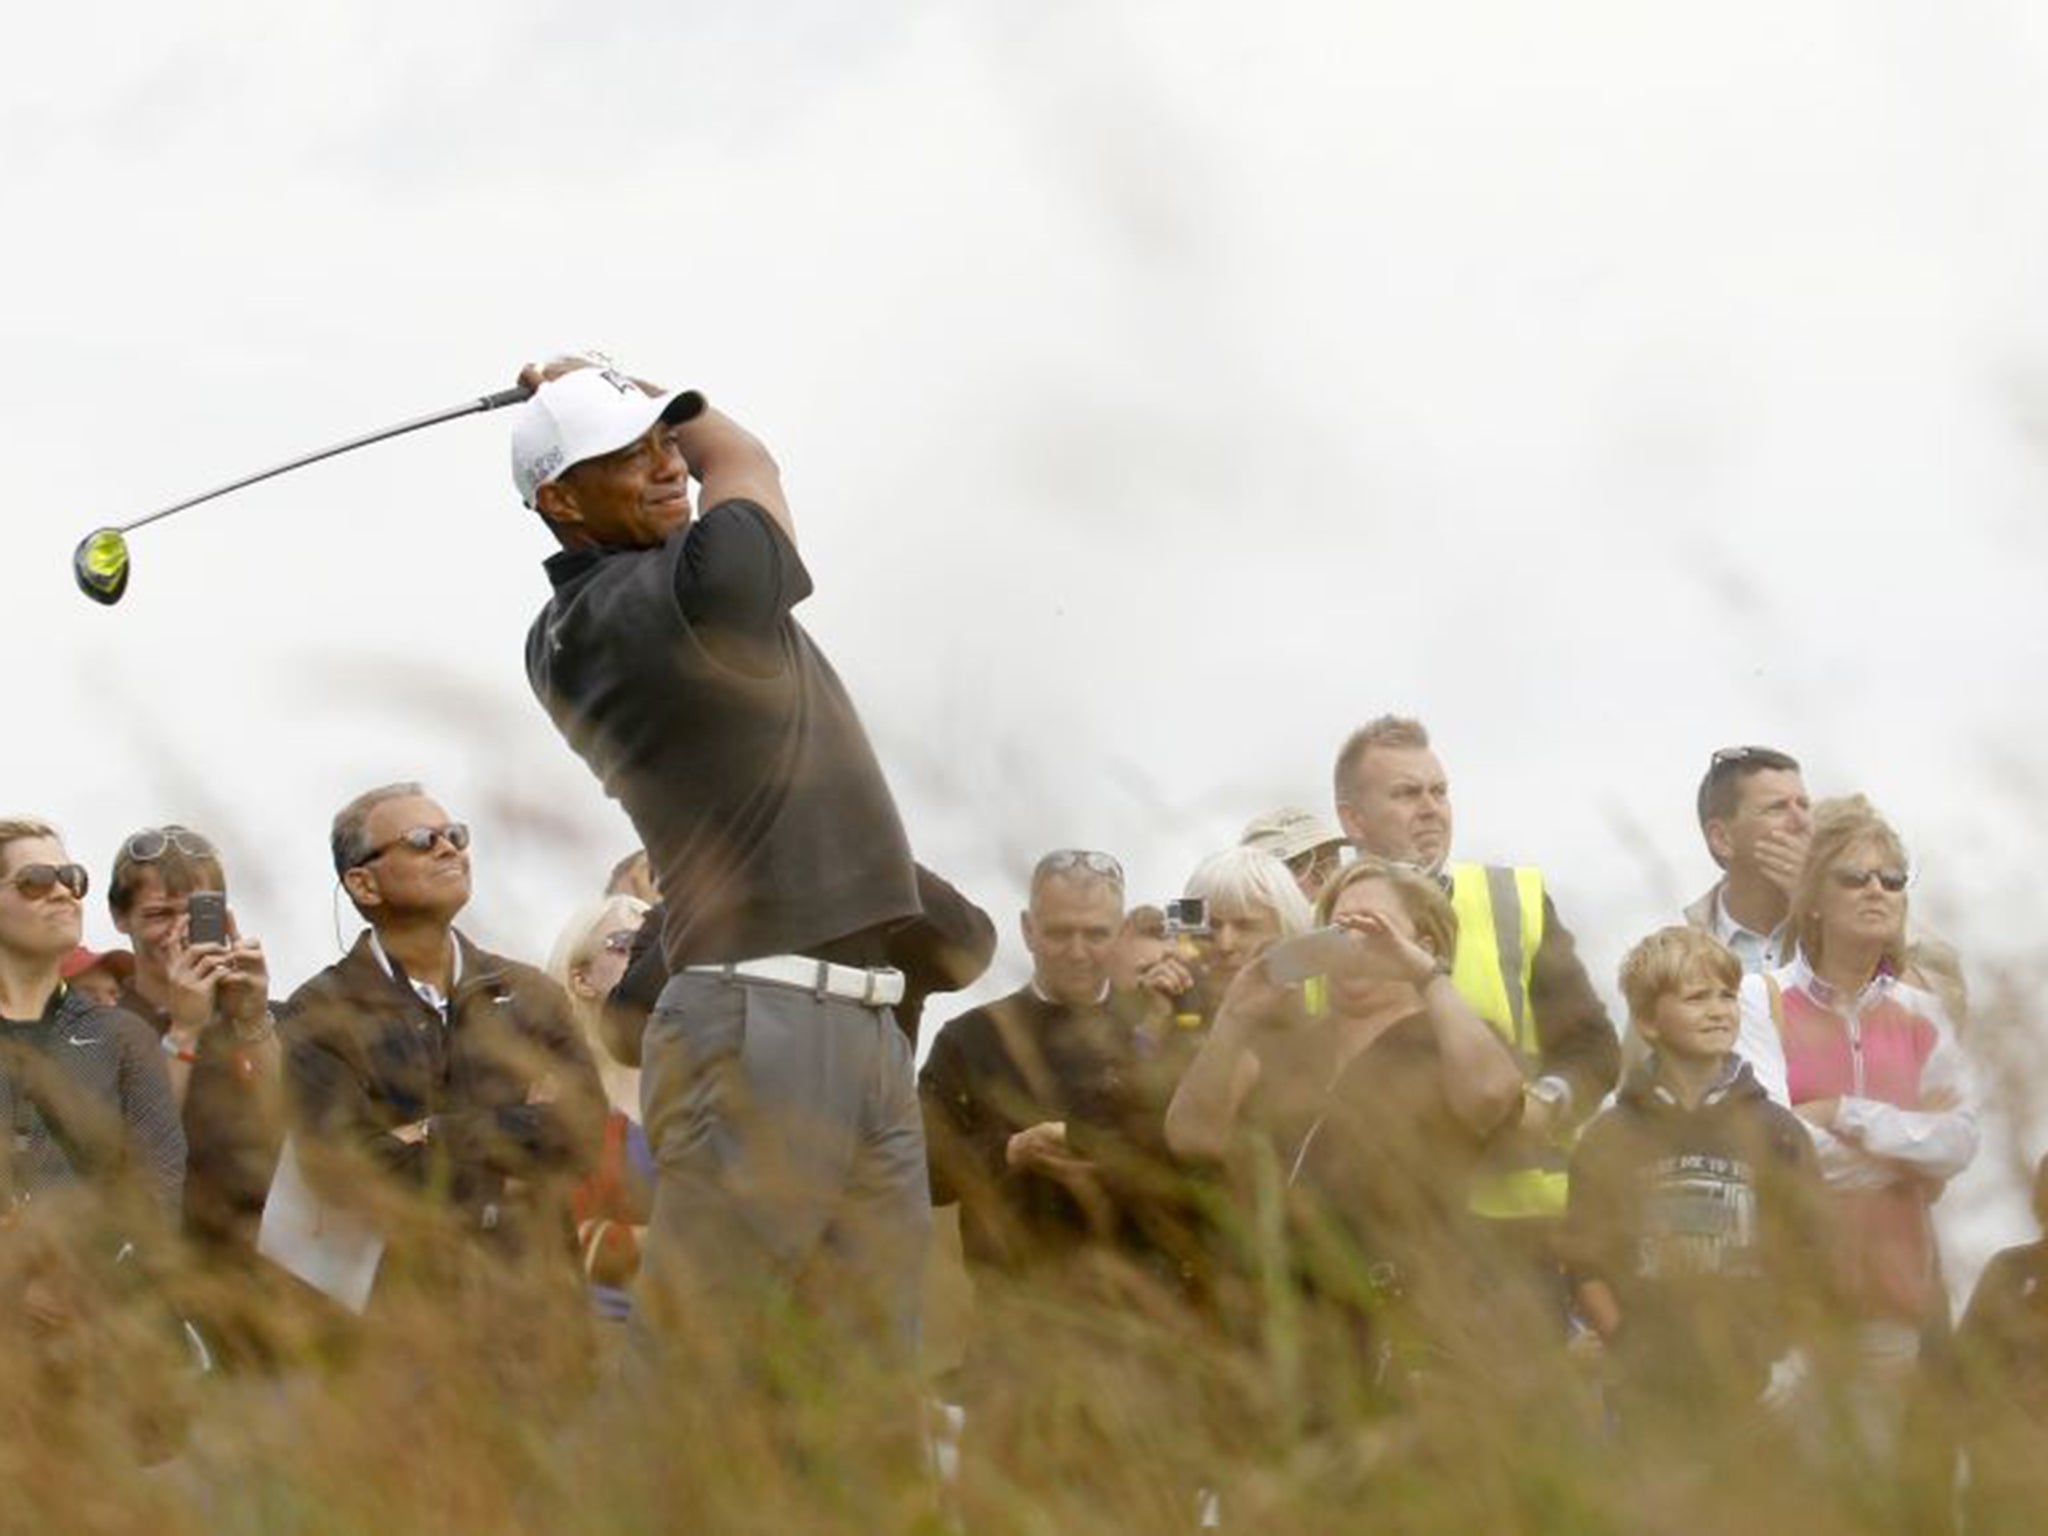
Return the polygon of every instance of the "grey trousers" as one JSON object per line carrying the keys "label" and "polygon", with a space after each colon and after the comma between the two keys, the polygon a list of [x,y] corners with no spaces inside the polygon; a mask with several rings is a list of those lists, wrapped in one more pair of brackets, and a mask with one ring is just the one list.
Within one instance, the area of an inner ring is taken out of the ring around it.
{"label": "grey trousers", "polygon": [[878,1352],[882,1364],[908,1368],[916,1362],[923,1272],[932,1218],[924,1138],[910,1046],[889,1012],[783,985],[684,973],[668,981],[643,1037],[642,1118],[658,1166],[654,1206],[645,1240],[633,1322],[635,1352],[653,1358],[679,1330],[744,1328],[784,1298]]}

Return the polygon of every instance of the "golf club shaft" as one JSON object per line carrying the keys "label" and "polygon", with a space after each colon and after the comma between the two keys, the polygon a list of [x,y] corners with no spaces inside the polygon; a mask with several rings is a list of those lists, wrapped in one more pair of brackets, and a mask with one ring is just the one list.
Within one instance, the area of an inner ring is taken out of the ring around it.
{"label": "golf club shaft", "polygon": [[306,454],[193,496],[118,527],[117,531],[124,534],[194,506],[307,465],[459,417],[493,410],[528,399],[532,391],[523,385],[468,400],[459,405],[382,429]]}

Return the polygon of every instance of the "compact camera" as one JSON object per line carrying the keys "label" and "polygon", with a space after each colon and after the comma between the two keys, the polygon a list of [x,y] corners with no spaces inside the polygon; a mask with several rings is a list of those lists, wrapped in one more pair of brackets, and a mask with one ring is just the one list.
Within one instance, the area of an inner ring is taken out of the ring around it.
{"label": "compact camera", "polygon": [[1163,905],[1165,938],[1171,939],[1208,937],[1211,931],[1206,898],[1197,897],[1168,899]]}

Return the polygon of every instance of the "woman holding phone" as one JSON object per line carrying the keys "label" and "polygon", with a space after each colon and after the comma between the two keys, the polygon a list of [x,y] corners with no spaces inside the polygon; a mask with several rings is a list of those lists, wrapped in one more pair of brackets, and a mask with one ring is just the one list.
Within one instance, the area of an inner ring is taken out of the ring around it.
{"label": "woman holding phone", "polygon": [[1296,940],[1323,950],[1330,962],[1322,1010],[1303,1021],[1302,993],[1273,979],[1266,955],[1240,968],[1218,1011],[1214,1026],[1168,1108],[1167,1143],[1182,1159],[1234,1161],[1267,1147],[1292,1196],[1297,1266],[1309,1288],[1361,1321],[1397,1295],[1423,1335],[1441,1338],[1457,1327],[1468,1276],[1466,1185],[1487,1142],[1515,1120],[1522,1102],[1520,1069],[1507,1048],[1450,984],[1447,961],[1455,948],[1457,918],[1435,883],[1405,866],[1364,858],[1343,870],[1318,899],[1318,923],[1342,936]]}

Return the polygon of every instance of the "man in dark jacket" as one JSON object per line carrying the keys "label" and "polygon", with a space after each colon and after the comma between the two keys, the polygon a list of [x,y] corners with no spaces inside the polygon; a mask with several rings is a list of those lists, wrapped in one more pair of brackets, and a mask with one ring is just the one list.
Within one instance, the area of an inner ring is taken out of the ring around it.
{"label": "man in dark jacket", "polygon": [[1065,849],[1043,857],[1034,870],[1021,929],[1034,963],[1031,981],[1015,993],[953,1019],[940,1030],[919,1078],[935,1203],[960,1203],[965,1256],[977,1269],[1022,1272],[1062,1257],[1091,1237],[1111,1237],[1120,1223],[1099,1160],[1106,1151],[1116,1161],[1129,1145],[1137,1108],[1130,1021],[1113,1010],[1109,970],[1122,925],[1124,891],[1121,867],[1107,854]]}
{"label": "man in dark jacket", "polygon": [[471,1233],[495,1244],[554,1241],[566,1219],[566,1190],[595,1160],[604,1114],[604,1094],[562,991],[539,971],[481,950],[452,926],[470,897],[469,834],[418,786],[405,782],[366,792],[335,817],[331,846],[338,877],[369,927],[346,956],[299,987],[288,1006],[286,1084],[309,1180],[332,1198],[355,1199],[364,1170],[380,1175],[385,1189],[426,1197]]}

